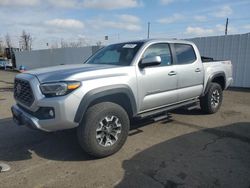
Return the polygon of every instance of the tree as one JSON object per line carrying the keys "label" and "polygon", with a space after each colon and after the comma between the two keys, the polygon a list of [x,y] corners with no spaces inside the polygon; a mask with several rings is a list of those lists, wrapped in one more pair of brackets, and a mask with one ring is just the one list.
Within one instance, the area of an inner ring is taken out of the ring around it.
{"label": "tree", "polygon": [[78,42],[71,42],[69,43],[69,47],[75,48],[82,47],[82,46],[81,42],[77,41]]}
{"label": "tree", "polygon": [[65,41],[62,39],[61,40],[61,48],[74,48],[83,47],[87,45],[86,41],[84,39],[80,38],[79,37],[78,41],[73,41],[69,42]]}
{"label": "tree", "polygon": [[65,42],[62,38],[61,41],[61,48],[65,48],[69,47],[67,42]]}
{"label": "tree", "polygon": [[4,50],[5,48],[4,43],[1,37],[0,40],[0,56],[3,57],[4,55]]}
{"label": "tree", "polygon": [[12,44],[11,39],[9,34],[7,33],[5,37],[5,41],[7,48],[11,48],[12,46]]}
{"label": "tree", "polygon": [[97,41],[96,44],[96,46],[101,47],[102,46],[102,42],[101,41]]}
{"label": "tree", "polygon": [[58,43],[57,42],[53,42],[50,48],[53,49],[57,49],[58,47]]}
{"label": "tree", "polygon": [[24,50],[28,50],[30,51],[32,47],[32,41],[33,39],[31,35],[24,30],[23,31],[21,37],[20,35],[20,40],[21,48]]}

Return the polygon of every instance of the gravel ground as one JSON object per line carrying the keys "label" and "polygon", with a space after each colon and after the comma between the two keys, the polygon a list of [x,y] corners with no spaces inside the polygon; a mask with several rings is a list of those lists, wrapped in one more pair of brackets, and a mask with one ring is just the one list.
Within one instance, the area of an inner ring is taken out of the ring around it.
{"label": "gravel ground", "polygon": [[0,174],[0,187],[126,187],[219,187],[250,188],[250,90],[235,90],[225,91],[223,104],[220,111],[213,115],[204,115],[198,109],[190,111],[184,110],[177,110],[170,113],[172,117],[168,120],[154,122],[150,120],[146,120],[134,123],[126,144],[119,152],[112,156],[102,159],[94,159],[84,153],[78,145],[74,130],[63,131],[50,134],[31,130],[25,127],[18,127],[12,122],[10,107],[14,103],[12,90],[15,73],[11,72],[0,71],[0,161],[9,164],[12,170]]}

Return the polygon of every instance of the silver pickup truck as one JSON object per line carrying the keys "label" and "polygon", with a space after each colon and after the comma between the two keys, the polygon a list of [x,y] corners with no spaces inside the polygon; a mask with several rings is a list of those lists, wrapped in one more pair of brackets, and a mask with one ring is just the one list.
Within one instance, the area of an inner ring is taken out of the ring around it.
{"label": "silver pickup truck", "polygon": [[201,109],[206,113],[215,113],[220,107],[223,97],[222,93],[232,82],[232,66],[230,61],[212,61],[208,58],[202,58],[195,44],[191,42],[178,40],[142,40],[109,45],[101,49],[83,64],[69,65],[64,65],[33,70],[17,75],[15,79],[14,94],[16,105],[12,106],[13,118],[17,124],[44,131],[55,131],[76,128],[79,142],[85,152],[97,157],[105,157],[118,151],[126,141],[130,126],[130,121],[134,118],[154,117],[162,113],[181,107],[200,104]]}

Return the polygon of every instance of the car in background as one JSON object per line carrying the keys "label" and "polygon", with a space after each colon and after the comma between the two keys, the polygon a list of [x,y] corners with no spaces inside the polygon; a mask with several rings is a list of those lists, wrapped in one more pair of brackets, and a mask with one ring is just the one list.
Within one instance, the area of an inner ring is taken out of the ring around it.
{"label": "car in background", "polygon": [[5,69],[5,60],[0,60],[0,69]]}
{"label": "car in background", "polygon": [[8,60],[0,59],[0,69],[12,68],[13,67],[12,63]]}

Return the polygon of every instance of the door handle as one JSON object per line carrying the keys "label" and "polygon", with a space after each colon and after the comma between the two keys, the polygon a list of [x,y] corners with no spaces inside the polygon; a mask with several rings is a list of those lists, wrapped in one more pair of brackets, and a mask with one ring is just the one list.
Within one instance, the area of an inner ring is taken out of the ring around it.
{"label": "door handle", "polygon": [[174,71],[171,71],[167,74],[170,76],[171,76],[178,74]]}
{"label": "door handle", "polygon": [[201,69],[200,68],[196,68],[195,71],[196,72],[201,72]]}

